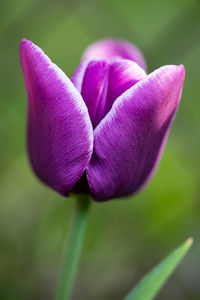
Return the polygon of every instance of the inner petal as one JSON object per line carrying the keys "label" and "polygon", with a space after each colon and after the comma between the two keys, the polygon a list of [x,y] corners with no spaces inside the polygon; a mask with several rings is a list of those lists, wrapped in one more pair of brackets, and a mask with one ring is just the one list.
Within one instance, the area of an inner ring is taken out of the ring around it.
{"label": "inner petal", "polygon": [[109,85],[108,89],[106,107],[105,114],[107,114],[111,108],[115,100],[128,89],[141,80],[146,76],[146,72],[141,68],[138,65],[138,64],[130,60],[121,59],[117,59],[110,63],[109,81]]}
{"label": "inner petal", "polygon": [[89,63],[87,68],[85,72],[82,84],[81,94],[88,108],[89,113],[93,126],[96,127],[103,117],[104,117],[108,90],[108,80],[110,65],[105,61],[93,61]]}
{"label": "inner petal", "polygon": [[[134,62],[129,60],[121,59],[114,59],[112,60],[108,60],[90,61],[85,69],[83,73],[82,84],[80,91],[83,98],[87,106],[92,123],[94,129],[110,110],[115,100],[128,89],[146,76],[146,72],[141,68]],[[74,81],[75,87],[77,83]]]}

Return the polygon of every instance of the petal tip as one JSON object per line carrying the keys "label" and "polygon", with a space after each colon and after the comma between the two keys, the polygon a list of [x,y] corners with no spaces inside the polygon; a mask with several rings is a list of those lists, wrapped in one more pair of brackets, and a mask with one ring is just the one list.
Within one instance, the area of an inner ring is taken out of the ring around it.
{"label": "petal tip", "polygon": [[23,47],[28,46],[28,44],[33,44],[31,41],[26,39],[27,38],[22,38],[20,42],[20,48]]}
{"label": "petal tip", "polygon": [[178,68],[180,68],[183,80],[184,80],[185,76],[185,68],[183,64],[182,64],[178,66],[180,67]]}
{"label": "petal tip", "polygon": [[183,85],[183,84],[185,77],[185,69],[183,64],[182,64],[178,66],[177,65],[176,71],[176,75],[175,75],[177,79],[177,83],[178,82],[180,83],[180,87],[184,86]]}
{"label": "petal tip", "polygon": [[20,44],[24,43],[28,40],[26,38],[22,38],[20,42]]}
{"label": "petal tip", "polygon": [[26,39],[27,38],[22,38],[20,42],[20,52],[26,50],[24,51],[28,50],[32,50],[31,49],[35,51],[36,50],[40,52],[43,52],[41,48],[40,48],[30,40]]}
{"label": "petal tip", "polygon": [[20,52],[21,52],[25,45],[27,40],[24,38],[22,38],[20,42]]}
{"label": "petal tip", "polygon": [[20,55],[21,57],[24,56],[24,55],[28,49],[29,49],[34,46],[33,42],[29,40],[25,39],[27,38],[22,38],[20,42]]}
{"label": "petal tip", "polygon": [[21,44],[23,42],[29,41],[25,38],[22,38],[21,40]]}

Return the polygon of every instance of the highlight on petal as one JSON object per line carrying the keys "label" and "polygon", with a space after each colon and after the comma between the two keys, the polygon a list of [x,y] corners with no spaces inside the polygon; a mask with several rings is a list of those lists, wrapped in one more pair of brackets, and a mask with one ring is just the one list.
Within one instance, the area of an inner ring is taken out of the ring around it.
{"label": "highlight on petal", "polygon": [[28,97],[28,150],[33,169],[40,179],[44,182],[63,195],[67,196],[72,187],[74,186],[83,173],[91,157],[93,146],[93,131],[87,108],[80,94],[76,89],[68,77],[44,54],[42,50],[31,42],[23,39],[20,46],[20,52],[21,62],[24,74]]}
{"label": "highlight on petal", "polygon": [[117,99],[113,105],[111,110],[95,129],[94,134],[94,149],[92,157],[86,170],[88,182],[92,192],[93,196],[96,201],[104,201],[113,198],[129,195],[136,192],[147,183],[153,174],[164,147],[168,134],[178,106],[181,95],[184,78],[184,67],[180,66],[169,65],[160,68],[152,73],[125,92]]}
{"label": "highlight on petal", "polygon": [[108,38],[107,39],[103,39],[95,42],[88,47],[83,54],[82,59],[82,60],[95,59],[102,60],[115,57],[119,57],[124,59],[128,59],[133,61],[137,63],[139,66],[145,70],[147,70],[146,63],[143,55],[137,47],[131,43],[125,40],[120,40],[122,39],[117,40]]}
{"label": "highlight on petal", "polygon": [[88,108],[89,114],[94,128],[98,125],[102,118],[108,113],[112,106],[115,100],[124,92],[132,86],[142,79],[146,77],[146,72],[141,68],[134,62],[129,60],[121,59],[112,59],[108,60],[98,60],[86,61],[82,62],[75,72],[72,77],[72,81],[77,89],[81,94]]}
{"label": "highlight on petal", "polygon": [[132,61],[123,59],[116,59],[110,64],[109,81],[109,87],[107,103],[106,110],[106,114],[111,108],[115,100],[128,89],[134,85],[139,81],[143,79],[147,76],[146,72],[136,63]]}

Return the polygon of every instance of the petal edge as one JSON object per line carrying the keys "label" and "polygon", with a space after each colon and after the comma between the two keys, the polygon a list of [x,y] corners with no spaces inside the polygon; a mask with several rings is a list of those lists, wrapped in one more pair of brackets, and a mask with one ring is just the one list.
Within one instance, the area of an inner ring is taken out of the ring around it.
{"label": "petal edge", "polygon": [[26,84],[28,97],[28,149],[29,155],[33,169],[40,179],[61,194],[67,196],[68,193],[82,175],[91,157],[93,146],[93,129],[89,117],[87,108],[81,96],[65,73],[55,65],[41,49],[30,41],[23,39],[20,46],[20,56]]}

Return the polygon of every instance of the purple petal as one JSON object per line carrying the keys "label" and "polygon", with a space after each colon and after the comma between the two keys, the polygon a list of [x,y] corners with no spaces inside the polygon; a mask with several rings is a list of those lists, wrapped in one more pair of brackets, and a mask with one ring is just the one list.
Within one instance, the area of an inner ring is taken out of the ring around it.
{"label": "purple petal", "polygon": [[123,59],[116,59],[110,63],[109,78],[108,96],[106,106],[106,114],[108,113],[112,106],[115,100],[128,89],[134,85],[139,81],[143,79],[147,76],[145,71],[141,68],[138,65],[138,64],[132,61]]}
{"label": "purple petal", "polygon": [[41,180],[63,195],[67,196],[69,192],[76,183],[83,173],[90,159],[93,147],[93,133],[91,121],[90,121],[87,108],[80,94],[66,75],[44,54],[40,48],[35,45],[30,41],[23,39],[21,43],[20,50],[21,61],[24,74],[28,97],[28,149],[31,162],[34,170]]}
{"label": "purple petal", "polygon": [[93,59],[102,60],[115,57],[120,57],[124,59],[128,59],[133,61],[137,63],[139,66],[145,70],[147,69],[145,60],[142,54],[138,48],[136,46],[129,42],[125,40],[118,40],[110,39],[106,38],[108,39],[103,39],[96,42],[92,44],[87,48],[83,54],[82,59],[82,60]]}
{"label": "purple petal", "polygon": [[132,87],[119,97],[108,114],[100,123],[96,128],[94,132],[94,148],[93,155],[86,171],[88,182],[95,200],[102,201],[117,197],[125,196],[135,192],[142,187],[150,180],[164,147],[170,127],[175,115],[181,95],[184,78],[184,66],[165,66],[152,73]]}
{"label": "purple petal", "polygon": [[106,113],[105,109],[106,105],[108,85],[109,64],[105,61],[93,61],[91,62],[90,62],[85,72],[82,85],[81,94],[88,108],[89,113],[91,121],[92,121],[93,127],[96,127],[98,123],[99,123]]}
{"label": "purple petal", "polygon": [[72,78],[72,82],[81,94],[88,108],[89,113],[92,123],[95,128],[104,116],[108,113],[117,97],[121,95],[125,91],[132,86],[145,77],[146,77],[145,71],[141,68],[134,62],[129,60],[121,59],[110,60],[90,61],[86,61],[81,64],[75,72]]}
{"label": "purple petal", "polygon": [[86,70],[90,61],[91,60],[85,60],[84,62],[80,63],[80,64],[76,70],[75,71],[71,78],[71,80],[74,85],[79,92],[80,93],[81,93],[83,80],[85,73]]}

